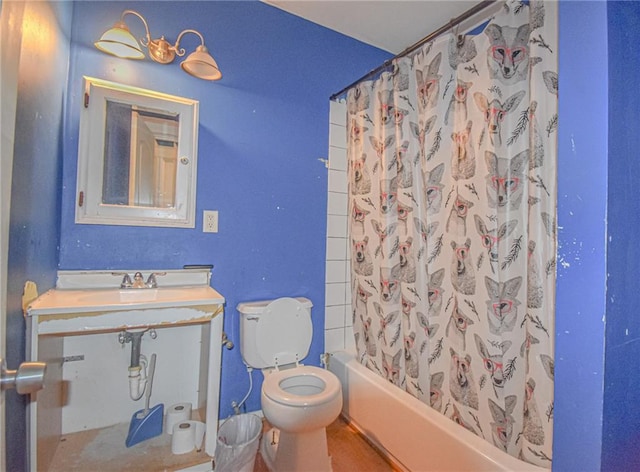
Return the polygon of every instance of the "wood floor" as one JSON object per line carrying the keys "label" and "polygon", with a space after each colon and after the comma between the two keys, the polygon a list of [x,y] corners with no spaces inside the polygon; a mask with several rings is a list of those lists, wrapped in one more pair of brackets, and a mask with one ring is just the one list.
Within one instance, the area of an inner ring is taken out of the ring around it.
{"label": "wood floor", "polygon": [[[208,461],[208,457],[204,451],[175,456],[171,452],[171,436],[165,434],[145,441],[130,448],[123,446],[128,428],[127,423],[105,428],[66,435],[62,437],[49,470],[53,472],[84,472],[139,471],[143,472],[160,471],[165,472],[178,470]],[[334,472],[396,472],[400,470],[389,463],[361,434],[339,417],[336,421],[327,427],[328,446]],[[255,459],[254,472],[269,472],[259,452]],[[198,470],[210,470],[210,468],[198,467]],[[264,430],[268,430],[270,425],[264,424]]]}
{"label": "wood floor", "polygon": [[[327,436],[329,452],[332,462],[333,472],[399,472],[400,470],[392,465],[374,448],[368,442],[360,433],[340,417],[327,427]],[[259,453],[255,461],[254,472],[268,472],[268,468]],[[267,424],[264,429],[269,429]]]}

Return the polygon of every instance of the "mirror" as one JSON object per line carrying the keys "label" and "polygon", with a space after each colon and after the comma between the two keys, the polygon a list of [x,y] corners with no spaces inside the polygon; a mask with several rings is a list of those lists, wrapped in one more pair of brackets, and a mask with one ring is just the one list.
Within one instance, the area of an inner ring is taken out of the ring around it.
{"label": "mirror", "polygon": [[102,204],[156,207],[175,207],[175,179],[176,175],[179,115],[159,110],[149,109],[107,100],[106,117],[104,159],[104,173],[102,195]]}
{"label": "mirror", "polygon": [[85,93],[80,125],[78,172],[78,199],[76,207],[76,223],[146,226],[173,226],[194,228],[195,224],[195,205],[198,108],[197,101],[91,78],[85,76]]}

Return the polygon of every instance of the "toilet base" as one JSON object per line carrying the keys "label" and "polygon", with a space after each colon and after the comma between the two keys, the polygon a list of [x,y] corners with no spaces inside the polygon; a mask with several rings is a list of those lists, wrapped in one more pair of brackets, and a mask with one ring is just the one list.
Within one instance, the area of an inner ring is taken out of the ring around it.
{"label": "toilet base", "polygon": [[309,432],[292,434],[273,428],[263,435],[261,446],[261,454],[269,470],[273,472],[287,472],[291,471],[300,472],[314,471],[323,472],[332,472],[331,459],[328,453],[326,434],[327,429],[323,428]]}

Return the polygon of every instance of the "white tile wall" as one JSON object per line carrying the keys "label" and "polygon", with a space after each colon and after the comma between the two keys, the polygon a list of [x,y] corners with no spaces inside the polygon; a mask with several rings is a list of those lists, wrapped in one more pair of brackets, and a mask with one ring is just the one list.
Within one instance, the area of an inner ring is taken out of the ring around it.
{"label": "white tile wall", "polygon": [[355,352],[352,324],[350,278],[350,251],[348,239],[348,203],[346,135],[346,104],[332,101],[330,105],[329,168],[328,182],[326,276],[325,321],[325,352],[347,349]]}
{"label": "white tile wall", "polygon": [[347,226],[347,215],[335,215],[327,214],[327,237],[330,238],[332,237],[337,238],[344,240],[343,242],[346,242]]}

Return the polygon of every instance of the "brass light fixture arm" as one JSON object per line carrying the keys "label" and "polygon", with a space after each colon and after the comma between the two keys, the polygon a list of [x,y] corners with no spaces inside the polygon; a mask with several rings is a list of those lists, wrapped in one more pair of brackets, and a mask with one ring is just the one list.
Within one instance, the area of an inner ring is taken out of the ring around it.
{"label": "brass light fixture arm", "polygon": [[178,36],[175,45],[172,46],[172,48],[178,56],[182,57],[186,52],[184,48],[179,48],[180,41],[185,34],[190,33],[197,35],[200,39],[202,46],[204,46],[204,39],[201,33],[195,30],[191,29],[184,29]]}
{"label": "brass light fixture arm", "polygon": [[[140,40],[141,44],[147,48],[149,52],[149,57],[154,61],[163,64],[168,64],[173,62],[177,51],[175,46],[173,46],[162,36],[157,39],[152,39],[151,36],[148,24],[143,16],[139,13],[133,10],[124,10],[121,16],[121,22],[124,22],[124,18],[128,13],[137,17],[144,23],[146,38],[141,38]],[[184,55],[184,51],[183,53],[178,55]]]}
{"label": "brass light fixture arm", "polygon": [[124,24],[124,19],[127,14],[133,15],[139,18],[142,22],[145,28],[146,38],[139,38],[142,45],[148,48],[149,43],[151,42],[150,31],[147,23],[144,17],[139,13],[133,10],[128,9],[123,11],[120,18],[120,22]]}

